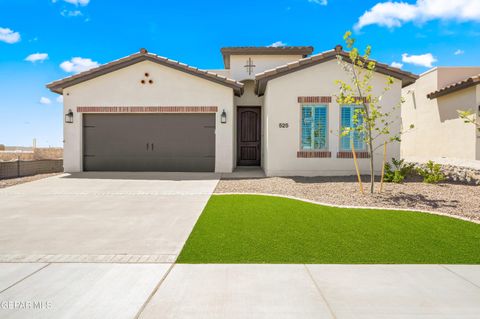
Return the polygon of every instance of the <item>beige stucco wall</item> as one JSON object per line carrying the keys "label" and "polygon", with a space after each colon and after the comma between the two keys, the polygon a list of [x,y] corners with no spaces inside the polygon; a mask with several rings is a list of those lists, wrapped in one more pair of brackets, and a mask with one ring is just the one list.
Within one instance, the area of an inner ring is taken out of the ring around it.
{"label": "beige stucco wall", "polygon": [[437,67],[421,75],[422,76],[425,74],[432,72],[437,73],[437,88],[441,88],[456,82],[465,80],[466,78],[480,74],[480,67],[445,67]]}
{"label": "beige stucco wall", "polygon": [[[466,89],[431,100],[426,95],[447,85],[470,76],[472,71],[470,68],[438,68],[423,74],[414,84],[403,89],[405,100],[401,112],[403,121],[414,124],[415,128],[403,136],[401,146],[401,154],[403,158],[422,161],[442,157],[454,159],[464,159],[471,160],[480,159],[477,148],[478,140],[477,133],[474,126],[465,124],[458,116],[457,110],[477,110],[479,103],[477,92],[478,89],[474,87]],[[465,75],[460,78],[460,71],[466,71]],[[445,80],[449,78],[453,79],[451,81]]]}
{"label": "beige stucco wall", "polygon": [[[348,76],[335,61],[329,61],[268,81],[264,102],[265,157],[264,166],[267,175],[301,175],[305,176],[320,175],[351,175],[355,174],[353,159],[340,159],[336,157],[339,149],[340,112],[338,104],[332,98],[332,103],[328,105],[328,113],[329,135],[328,140],[329,150],[332,154],[332,158],[297,158],[297,153],[300,149],[301,116],[301,106],[297,101],[298,96],[331,96],[338,93],[338,86],[333,82],[337,79],[348,81]],[[385,111],[399,103],[401,98],[401,84],[400,80],[395,80],[391,90],[385,96],[382,103]],[[386,83],[386,76],[379,74],[375,74],[372,83],[379,95]],[[399,158],[399,143],[393,143],[388,146],[387,153],[388,158]],[[359,159],[361,173],[369,174],[369,159]],[[380,148],[375,154],[375,167],[378,173],[381,169],[382,152]],[[392,127],[392,132],[397,132],[400,128],[400,119]],[[289,123],[289,128],[279,128],[279,123]],[[400,118],[400,111],[397,107],[396,116]]]}
{"label": "beige stucco wall", "polygon": [[211,70],[206,70],[214,73],[215,73],[221,76],[228,77],[226,78],[231,78],[230,74],[230,70],[226,69],[209,69]]}
{"label": "beige stucco wall", "polygon": [[[234,130],[234,124],[232,120],[234,111],[233,100],[233,90],[225,86],[167,67],[148,61],[144,61],[65,89],[64,94],[64,114],[70,109],[74,112],[74,123],[70,124],[64,123],[64,167],[66,172],[75,172],[82,171],[82,115],[76,112],[76,106],[217,106],[219,111],[216,116],[216,163],[215,168],[216,172],[231,172],[234,164],[233,152]],[[150,74],[149,79],[154,80],[153,84],[141,84],[145,71]],[[220,124],[220,112],[225,110],[229,119],[226,124]]]}
{"label": "beige stucco wall", "polygon": [[256,95],[254,91],[255,85],[253,80],[245,80],[247,81],[243,81],[244,85],[244,91],[243,95],[239,97],[235,95],[234,101],[235,105],[240,106],[261,106],[263,103],[263,97],[258,97],[260,96]]}
{"label": "beige stucco wall", "polygon": [[[241,81],[250,79],[254,79],[256,74],[260,73],[266,70],[272,69],[285,64],[301,59],[303,57],[300,55],[230,55],[230,77],[238,81]],[[253,63],[255,66],[251,75],[249,75],[245,66],[249,58],[251,58]]]}

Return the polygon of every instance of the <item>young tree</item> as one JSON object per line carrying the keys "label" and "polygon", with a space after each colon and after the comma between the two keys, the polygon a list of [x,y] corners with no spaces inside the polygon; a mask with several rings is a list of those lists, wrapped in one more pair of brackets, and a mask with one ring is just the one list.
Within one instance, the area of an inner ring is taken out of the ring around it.
{"label": "young tree", "polygon": [[471,124],[475,125],[478,131],[480,132],[480,123],[477,119],[475,114],[470,110],[466,111],[462,111],[458,110],[459,117],[464,120],[465,123]]}
{"label": "young tree", "polygon": [[349,77],[349,81],[337,80],[335,82],[339,87],[340,92],[337,98],[339,105],[354,105],[359,107],[355,109],[351,127],[343,127],[340,133],[343,136],[350,136],[352,140],[354,137],[363,141],[367,147],[370,161],[370,192],[373,193],[375,181],[374,170],[374,152],[379,148],[383,146],[383,142],[392,143],[390,142],[400,141],[401,132],[391,132],[391,125],[399,120],[399,116],[396,115],[396,111],[403,102],[403,98],[395,105],[382,105],[383,96],[390,90],[394,80],[392,77],[388,76],[384,87],[380,90],[376,90],[377,94],[376,96],[372,84],[376,66],[375,62],[370,60],[371,51],[371,47],[367,46],[362,56],[355,46],[355,40],[349,30],[344,36],[344,39],[349,50],[348,58],[341,55],[337,55],[337,59],[344,71],[348,73]]}

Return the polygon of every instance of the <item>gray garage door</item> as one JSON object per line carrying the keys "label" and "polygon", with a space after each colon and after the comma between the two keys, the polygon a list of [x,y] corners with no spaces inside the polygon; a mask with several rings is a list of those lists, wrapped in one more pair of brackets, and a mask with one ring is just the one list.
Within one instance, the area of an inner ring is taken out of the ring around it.
{"label": "gray garage door", "polygon": [[203,172],[214,171],[215,163],[215,114],[84,114],[83,139],[84,171],[166,171],[191,172],[196,171]]}

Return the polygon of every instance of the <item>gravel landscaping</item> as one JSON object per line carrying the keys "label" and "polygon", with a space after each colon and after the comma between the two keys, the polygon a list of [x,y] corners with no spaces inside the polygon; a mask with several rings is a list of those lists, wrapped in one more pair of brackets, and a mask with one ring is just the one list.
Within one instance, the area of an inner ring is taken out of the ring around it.
{"label": "gravel landscaping", "polygon": [[16,178],[4,179],[0,179],[0,189],[16,185],[33,181],[45,178],[52,176],[58,175],[60,173],[50,173],[46,174],[41,174]]}
{"label": "gravel landscaping", "polygon": [[[214,193],[260,193],[292,196],[328,204],[370,207],[384,207],[426,210],[454,215],[471,220],[480,221],[480,186],[474,186],[450,183],[443,183],[435,185],[415,181],[405,182],[404,184],[384,183],[384,193],[369,194],[366,190],[365,196],[360,193],[356,177],[279,177],[248,179],[221,179]],[[364,187],[367,191],[368,185],[366,179]],[[375,187],[380,188],[380,182]]]}

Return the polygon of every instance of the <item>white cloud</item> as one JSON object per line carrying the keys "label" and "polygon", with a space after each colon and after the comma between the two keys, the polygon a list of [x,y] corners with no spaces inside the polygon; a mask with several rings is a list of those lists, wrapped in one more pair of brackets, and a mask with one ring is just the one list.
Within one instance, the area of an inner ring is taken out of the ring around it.
{"label": "white cloud", "polygon": [[406,53],[402,54],[402,62],[425,67],[430,68],[432,67],[434,62],[437,62],[437,59],[430,53],[428,53],[420,55],[410,55]]}
{"label": "white cloud", "polygon": [[47,105],[51,104],[51,100],[49,98],[45,97],[41,97],[39,102],[42,104]]}
{"label": "white cloud", "polygon": [[28,61],[34,63],[38,61],[42,62],[47,59],[48,59],[48,54],[46,53],[33,53],[35,54],[31,54],[25,58],[25,61]]}
{"label": "white cloud", "polygon": [[1,28],[0,26],[0,41],[2,41],[11,44],[15,43],[20,41],[20,35],[18,32],[14,32],[14,31],[8,28]]}
{"label": "white cloud", "polygon": [[81,11],[77,10],[72,11],[68,10],[63,10],[62,12],[61,10],[61,15],[67,17],[72,17],[81,16],[84,14]]}
{"label": "white cloud", "polygon": [[98,66],[98,62],[92,60],[88,58],[74,57],[69,61],[65,61],[60,64],[60,67],[66,72],[73,73],[77,73],[85,71]]}
{"label": "white cloud", "polygon": [[308,2],[317,4],[325,6],[328,4],[328,0],[308,0]]}
{"label": "white cloud", "polygon": [[[62,0],[65,2],[76,5],[76,6],[80,5],[85,6],[89,4],[90,0]],[[56,2],[55,0],[54,2]]]}
{"label": "white cloud", "polygon": [[360,17],[355,27],[356,30],[359,30],[366,26],[374,24],[390,28],[399,27],[408,22],[426,22],[432,20],[438,20],[475,21],[480,21],[480,1],[476,0],[417,0],[415,4],[403,2],[393,2],[391,1],[378,3]]}
{"label": "white cloud", "polygon": [[454,52],[454,55],[462,55],[466,52],[464,50],[458,49]]}
{"label": "white cloud", "polygon": [[286,46],[286,43],[284,43],[281,41],[277,41],[269,45],[269,47],[281,47]]}
{"label": "white cloud", "polygon": [[59,103],[63,103],[63,95],[59,95],[56,99],[57,102]]}
{"label": "white cloud", "polygon": [[402,68],[404,64],[402,63],[397,62],[393,62],[392,61],[391,66],[397,68]]}

